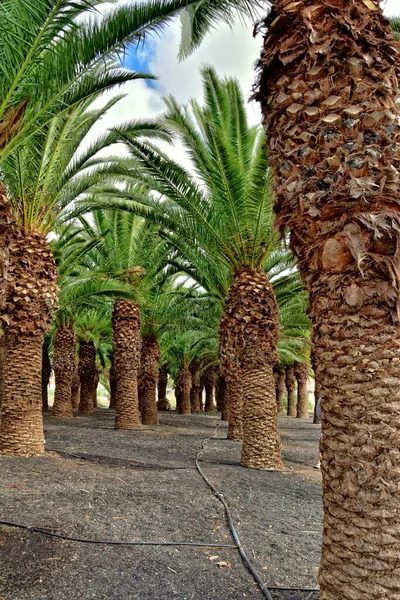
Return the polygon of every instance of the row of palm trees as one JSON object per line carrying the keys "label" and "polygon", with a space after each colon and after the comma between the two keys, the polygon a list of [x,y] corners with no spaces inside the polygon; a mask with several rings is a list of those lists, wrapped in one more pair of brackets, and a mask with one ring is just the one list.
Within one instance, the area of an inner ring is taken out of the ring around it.
{"label": "row of palm trees", "polygon": [[[399,585],[397,569],[398,521],[397,516],[397,396],[400,377],[397,354],[399,301],[398,254],[399,141],[397,59],[398,52],[389,23],[383,17],[377,0],[353,0],[342,2],[277,0],[265,21],[265,37],[257,95],[263,111],[270,168],[274,176],[275,206],[279,228],[288,237],[309,296],[314,365],[322,396],[322,465],[325,517],[320,581],[322,598],[353,600],[395,596]],[[32,454],[43,452],[43,439],[35,435],[40,428],[42,342],[57,302],[56,265],[45,234],[52,230],[48,223],[62,203],[47,198],[41,203],[27,194],[34,180],[24,178],[21,162],[24,153],[42,176],[37,150],[58,120],[107,88],[143,76],[122,70],[115,54],[183,9],[184,31],[182,55],[200,44],[206,31],[221,18],[227,20],[237,11],[254,14],[261,3],[244,0],[151,1],[117,9],[104,19],[81,19],[83,12],[103,4],[102,0],[35,0],[10,0],[0,5],[2,76],[0,86],[0,156],[4,186],[1,190],[1,306],[5,360],[0,431],[0,452],[14,455],[21,444]],[[219,273],[217,294],[211,294],[203,283],[200,291],[222,302],[220,362],[232,389],[232,414],[242,418],[244,466],[277,468],[281,465],[273,393],[273,367],[277,360],[279,310],[272,287],[264,269],[264,255],[271,251],[272,230],[266,213],[271,177],[257,130],[252,135],[242,130],[241,112],[230,113],[227,102],[234,103],[235,83],[218,81],[212,72],[204,73],[207,96],[204,106],[181,110],[169,99],[166,137],[176,132],[186,144],[194,165],[194,173],[187,172],[145,139],[138,139],[127,126],[113,133],[131,150],[130,165],[113,160],[102,166],[105,179],[86,186],[76,197],[79,211],[113,206],[130,210],[161,228],[161,235],[182,270],[201,270],[205,283],[213,276],[197,266],[205,259]],[[122,334],[115,337],[116,362],[123,372],[121,390],[134,384],[138,366],[138,346],[125,347]],[[114,312],[115,329],[121,332],[124,323],[137,336],[139,326],[137,304],[130,290]],[[7,182],[7,172],[22,182],[12,200],[13,184]],[[208,189],[211,173],[217,180],[214,188]],[[242,376],[240,381],[232,375],[233,365]],[[97,159],[88,167],[99,174]],[[255,181],[260,194],[249,193]],[[131,409],[123,418],[136,418]],[[127,368],[123,356],[133,360]],[[215,216],[209,203],[216,201]]]}

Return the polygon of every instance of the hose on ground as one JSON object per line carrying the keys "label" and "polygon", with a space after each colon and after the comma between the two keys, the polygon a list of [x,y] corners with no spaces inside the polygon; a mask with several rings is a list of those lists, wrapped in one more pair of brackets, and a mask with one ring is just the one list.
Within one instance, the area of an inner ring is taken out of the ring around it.
{"label": "hose on ground", "polygon": [[309,588],[295,588],[272,586],[267,586],[262,580],[246,553],[243,547],[233,521],[232,515],[227,501],[222,493],[218,491],[208,478],[204,472],[200,465],[200,460],[205,450],[205,446],[206,442],[216,437],[216,435],[220,425],[217,425],[213,436],[206,439],[201,443],[201,449],[197,455],[195,460],[196,468],[199,473],[208,486],[224,507],[227,520],[230,531],[243,562],[247,569],[259,586],[264,596],[268,600],[273,600],[270,591],[289,591],[311,592],[311,594],[307,597],[310,598],[314,592],[319,592],[319,589]]}
{"label": "hose on ground", "polygon": [[31,533],[36,533],[50,537],[78,543],[114,546],[177,546],[215,548],[236,549],[236,546],[232,544],[218,544],[199,542],[176,542],[154,541],[116,541],[100,539],[90,539],[82,538],[55,533],[45,529],[7,521],[0,520],[0,525],[8,527],[23,529]]}

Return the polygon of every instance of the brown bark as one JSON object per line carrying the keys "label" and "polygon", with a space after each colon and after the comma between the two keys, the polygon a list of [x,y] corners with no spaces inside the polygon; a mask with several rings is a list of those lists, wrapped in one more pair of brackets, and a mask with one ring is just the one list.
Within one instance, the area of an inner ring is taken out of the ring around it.
{"label": "brown bark", "polygon": [[158,367],[158,361],[160,356],[160,352],[156,338],[145,338],[142,340],[141,359],[141,364],[140,369],[141,373],[142,407],[141,416],[142,414],[142,423],[146,425],[158,425],[157,394],[156,396],[159,370]]}
{"label": "brown bark", "polygon": [[[228,294],[224,307],[219,330],[219,354],[220,370],[225,379],[227,387],[227,401],[223,406],[221,412],[221,420],[228,420],[228,428],[227,439],[238,441],[243,440],[243,375],[240,367],[236,349],[237,332],[240,328],[235,310],[235,308],[231,305],[237,301],[234,295]],[[238,314],[243,315],[242,311]]]}
{"label": "brown bark", "polygon": [[192,384],[192,379],[191,374],[188,368],[183,367],[179,372],[178,381],[178,386],[180,398],[179,405],[179,414],[191,414],[190,392]]}
{"label": "brown bark", "polygon": [[77,411],[79,409],[80,399],[80,379],[79,375],[78,366],[74,360],[74,369],[72,377],[71,388],[71,402],[73,411]]}
{"label": "brown bark", "polygon": [[303,418],[308,419],[309,415],[308,404],[308,388],[309,372],[309,368],[308,364],[297,362],[294,367],[295,369],[295,375],[297,382],[297,412],[296,414],[297,418]]}
{"label": "brown bark", "polygon": [[167,390],[168,380],[168,371],[165,367],[161,367],[158,374],[157,395],[158,400],[157,405],[158,410],[168,410]]}
{"label": "brown bark", "polygon": [[179,377],[178,379],[175,383],[175,391],[174,389],[175,395],[176,406],[176,410],[180,415],[182,408],[182,395],[179,384]]}
{"label": "brown bark", "polygon": [[228,422],[228,426],[227,439],[235,441],[242,441],[243,437],[243,374],[241,369],[237,366],[230,364],[229,367],[225,363],[224,373],[227,386],[227,401],[225,405],[226,414]]}
{"label": "brown bark", "polygon": [[314,399],[313,422],[315,424],[320,424],[320,420],[317,416],[317,404],[319,399],[321,395],[321,387],[318,380],[316,376],[317,371],[316,358],[314,350],[311,353],[311,358],[312,366],[314,373]]}
{"label": "brown bark", "polygon": [[205,392],[205,401],[204,412],[212,412],[215,410],[214,401],[214,367],[208,367],[205,371],[203,375],[203,381]]}
{"label": "brown bark", "polygon": [[110,391],[110,399],[109,408],[112,409],[116,409],[116,381],[114,364],[112,362],[109,373]]}
{"label": "brown bark", "polygon": [[277,369],[275,375],[275,383],[276,395],[277,409],[278,415],[283,413],[284,408],[284,403],[285,381],[285,371],[281,369]]}
{"label": "brown bark", "polygon": [[[224,341],[221,351],[223,360],[228,358],[240,374],[243,387],[243,440],[241,464],[247,467],[264,469],[275,468],[282,468],[280,436],[278,432],[277,413],[273,367],[277,359],[277,348],[279,328],[279,311],[272,288],[264,271],[252,269],[246,267],[237,273],[228,293],[220,326],[220,340]],[[228,348],[231,353],[228,357],[224,350]],[[233,404],[230,397],[229,404],[229,412]]]}
{"label": "brown bark", "polygon": [[[49,350],[48,343],[44,342],[42,349],[42,410],[47,412],[49,410],[48,397],[48,388],[52,371],[52,367],[49,355]],[[2,338],[0,341],[0,383],[3,379],[4,357],[4,348]],[[0,391],[0,401],[1,399],[1,389]]]}
{"label": "brown bark", "polygon": [[400,555],[399,472],[400,425],[398,418],[400,376],[399,273],[400,221],[400,136],[398,104],[399,47],[377,1],[338,0],[331,2],[304,0],[291,12],[285,0],[279,0],[269,15],[259,96],[263,106],[271,163],[275,173],[277,209],[280,226],[291,229],[291,245],[297,256],[302,277],[310,295],[310,309],[317,366],[316,377],[321,386],[322,408],[322,461],[324,520],[320,576],[320,600],[394,600],[400,598]]}
{"label": "brown bark", "polygon": [[72,326],[59,327],[55,337],[53,361],[53,368],[55,376],[55,394],[52,414],[56,417],[73,417],[72,400],[72,380],[75,368],[76,346],[74,330]]}
{"label": "brown bark", "polygon": [[112,321],[113,325],[113,337],[114,363],[116,382],[116,412],[115,429],[136,429],[140,427],[138,392],[138,375],[140,363],[141,344],[140,327],[139,306],[133,301],[122,299],[117,299],[114,304]]}
{"label": "brown bark", "polygon": [[98,385],[100,381],[100,373],[97,367],[96,368],[93,374],[92,394],[93,398],[93,405],[96,409],[98,406],[98,399],[97,395],[98,389]]}
{"label": "brown bark", "polygon": [[290,365],[286,367],[285,381],[287,392],[287,416],[296,416],[297,412],[296,407],[296,398],[295,389],[296,381],[294,371],[294,365]]}
{"label": "brown bark", "polygon": [[40,232],[28,231],[15,225],[10,231],[9,262],[6,282],[2,282],[6,302],[2,308],[1,318],[4,324],[4,344],[7,362],[2,387],[2,415],[0,427],[0,454],[12,456],[40,456],[44,449],[42,418],[42,350],[45,333],[48,329],[57,298],[56,271],[52,253],[45,238]]}
{"label": "brown bark", "polygon": [[10,332],[5,333],[5,349],[7,356],[7,368],[4,372],[2,412],[0,424],[0,455],[20,457],[39,456],[44,453],[44,445],[42,411],[41,380],[42,353],[43,339],[40,335],[33,336]]}
{"label": "brown bark", "polygon": [[221,420],[226,421],[228,420],[227,408],[228,406],[228,389],[226,381],[223,375],[219,375],[217,380],[216,389],[217,410],[221,412]]}
{"label": "brown bark", "polygon": [[81,340],[79,347],[79,364],[78,368],[80,380],[80,397],[79,412],[83,414],[93,414],[95,406],[93,393],[95,377],[96,377],[96,350],[93,342]]}
{"label": "brown bark", "polygon": [[200,397],[201,385],[199,367],[198,363],[192,362],[190,366],[190,370],[192,379],[192,386],[190,392],[191,413],[200,413]]}

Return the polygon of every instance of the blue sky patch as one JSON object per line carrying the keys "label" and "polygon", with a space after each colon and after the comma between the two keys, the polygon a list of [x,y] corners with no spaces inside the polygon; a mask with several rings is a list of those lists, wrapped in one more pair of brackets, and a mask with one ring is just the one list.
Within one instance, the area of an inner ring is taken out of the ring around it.
{"label": "blue sky patch", "polygon": [[[125,56],[123,59],[123,65],[124,67],[134,71],[152,74],[151,62],[154,55],[155,47],[154,40],[148,38],[144,43],[132,45],[127,48]],[[157,81],[151,80],[146,80],[146,85],[153,89],[157,89]]]}

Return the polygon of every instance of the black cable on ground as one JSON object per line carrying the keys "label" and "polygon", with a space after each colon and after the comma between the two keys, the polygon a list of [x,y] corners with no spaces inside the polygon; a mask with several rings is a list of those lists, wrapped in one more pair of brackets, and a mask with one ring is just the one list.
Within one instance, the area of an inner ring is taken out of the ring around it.
{"label": "black cable on ground", "polygon": [[48,530],[42,528],[34,527],[12,522],[0,520],[0,525],[22,529],[32,533],[37,533],[43,535],[68,541],[90,544],[117,546],[175,546],[198,547],[202,547],[232,549],[236,549],[238,546],[226,544],[217,544],[198,542],[173,542],[151,541],[138,541],[130,542],[106,540],[98,540],[81,538],[54,533]]}
{"label": "black cable on ground", "polygon": [[175,467],[167,465],[162,465],[138,462],[127,459],[122,459],[111,457],[98,456],[94,455],[76,454],[63,451],[51,448],[46,448],[46,452],[51,452],[76,459],[101,464],[108,463],[112,463],[113,466],[120,466],[140,469],[161,470],[195,470],[191,467]]}
{"label": "black cable on ground", "polygon": [[246,554],[235,527],[229,506],[223,494],[218,491],[205,474],[200,465],[200,459],[205,450],[205,446],[206,442],[214,438],[220,426],[218,424],[213,435],[202,442],[200,450],[196,457],[195,462],[197,470],[208,486],[223,505],[224,507],[227,520],[230,531],[243,562],[248,570],[255,580],[260,588],[264,596],[269,600],[273,600],[269,590],[280,591],[290,591],[311,592],[312,595],[315,592],[319,592],[319,589],[305,588],[295,588],[272,586],[268,586],[264,583]]}

